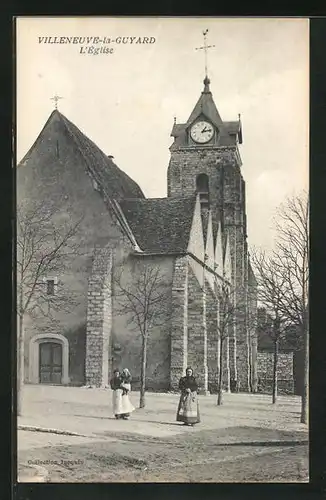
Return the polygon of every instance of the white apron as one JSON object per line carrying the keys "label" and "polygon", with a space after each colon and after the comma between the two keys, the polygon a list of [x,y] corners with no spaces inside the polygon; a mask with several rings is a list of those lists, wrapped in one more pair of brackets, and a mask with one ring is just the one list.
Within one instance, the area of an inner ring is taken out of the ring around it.
{"label": "white apron", "polygon": [[130,403],[129,395],[126,395],[122,396],[123,391],[121,390],[123,389],[117,389],[112,391],[112,395],[113,411],[114,415],[117,415],[128,414],[135,410],[134,406]]}

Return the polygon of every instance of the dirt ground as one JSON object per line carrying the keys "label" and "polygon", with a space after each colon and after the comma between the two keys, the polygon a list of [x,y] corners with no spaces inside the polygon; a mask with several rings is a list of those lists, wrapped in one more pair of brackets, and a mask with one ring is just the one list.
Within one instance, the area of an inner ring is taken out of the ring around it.
{"label": "dirt ground", "polygon": [[[225,394],[223,406],[216,406],[216,396],[199,396],[200,404],[201,422],[193,427],[186,427],[176,422],[176,410],[179,398],[179,394],[147,394],[146,408],[135,410],[129,421],[115,420],[111,404],[112,398],[109,390],[37,385],[25,387],[25,399],[23,415],[18,419],[18,469],[20,481],[56,482],[308,482],[308,427],[300,423],[300,398],[293,396],[280,396],[275,406],[268,395]],[[131,397],[136,407],[139,393],[132,393]]]}
{"label": "dirt ground", "polygon": [[[94,439],[78,444],[73,444],[73,436],[71,444],[39,447],[35,450],[26,450],[21,453],[19,469],[22,473],[30,461],[46,468],[48,472],[46,482],[217,482],[308,482],[308,443],[306,434],[254,428],[238,427],[215,431],[194,431],[190,427],[188,433],[170,438],[161,438],[138,436],[126,433],[118,435],[114,432],[115,440],[98,440]],[[107,438],[112,437],[107,432]]]}

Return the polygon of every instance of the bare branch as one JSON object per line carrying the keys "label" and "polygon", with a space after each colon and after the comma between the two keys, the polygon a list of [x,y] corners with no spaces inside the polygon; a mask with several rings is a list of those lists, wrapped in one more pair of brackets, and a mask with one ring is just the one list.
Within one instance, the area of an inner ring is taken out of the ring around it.
{"label": "bare branch", "polygon": [[[17,261],[18,271],[17,275],[18,299],[17,308],[20,315],[27,313],[34,315],[37,310],[47,316],[50,304],[54,309],[60,301],[57,295],[54,300],[45,294],[45,286],[43,278],[54,273],[59,274],[66,274],[73,259],[82,254],[81,249],[83,239],[79,233],[82,218],[71,224],[62,221],[62,213],[50,202],[35,203],[28,205],[22,202],[17,208]],[[66,299],[61,301],[60,310],[68,309],[73,306],[69,291],[65,290]]]}

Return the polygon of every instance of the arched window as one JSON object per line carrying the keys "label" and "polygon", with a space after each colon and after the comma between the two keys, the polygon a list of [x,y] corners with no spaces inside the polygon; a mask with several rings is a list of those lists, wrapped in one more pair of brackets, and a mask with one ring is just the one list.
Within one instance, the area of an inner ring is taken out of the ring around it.
{"label": "arched window", "polygon": [[209,203],[209,179],[207,175],[207,174],[202,173],[197,176],[196,181],[196,192],[199,193],[199,194],[201,205],[207,207]]}

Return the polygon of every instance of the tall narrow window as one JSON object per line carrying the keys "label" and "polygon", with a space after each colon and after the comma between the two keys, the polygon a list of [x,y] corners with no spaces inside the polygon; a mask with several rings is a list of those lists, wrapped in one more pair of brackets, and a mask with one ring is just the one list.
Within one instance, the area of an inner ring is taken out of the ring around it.
{"label": "tall narrow window", "polygon": [[208,206],[209,204],[209,179],[207,175],[207,174],[202,173],[197,176],[196,181],[196,190],[199,195],[200,201],[202,206]]}
{"label": "tall narrow window", "polygon": [[53,279],[47,279],[47,284],[46,282],[47,288],[47,295],[54,295],[55,293],[55,280]]}

